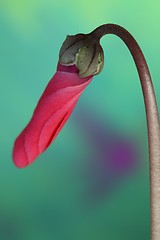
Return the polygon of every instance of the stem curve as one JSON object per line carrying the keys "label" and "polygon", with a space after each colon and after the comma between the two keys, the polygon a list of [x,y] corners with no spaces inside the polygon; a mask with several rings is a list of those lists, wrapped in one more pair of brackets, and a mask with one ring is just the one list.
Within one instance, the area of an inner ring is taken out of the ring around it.
{"label": "stem curve", "polygon": [[115,24],[105,24],[93,30],[90,34],[98,40],[106,34],[112,34],[116,35],[123,40],[123,41],[127,46],[134,60],[139,76],[141,84],[144,99],[148,132],[149,157],[150,173],[150,218],[151,230],[150,232],[151,240],[160,240],[160,128],[159,121],[157,104],[151,77],[148,66],[146,62],[145,58],[138,44],[134,38],[127,30],[120,26]]}

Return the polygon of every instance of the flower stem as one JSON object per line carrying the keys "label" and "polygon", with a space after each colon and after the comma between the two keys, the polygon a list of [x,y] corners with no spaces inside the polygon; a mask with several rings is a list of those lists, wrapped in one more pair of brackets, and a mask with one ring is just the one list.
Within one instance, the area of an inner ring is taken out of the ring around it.
{"label": "flower stem", "polygon": [[142,52],[138,44],[131,34],[127,30],[122,27],[118,25],[112,24],[105,24],[95,29],[95,30],[90,33],[94,38],[99,39],[106,34],[114,34],[121,38],[127,46],[131,53],[137,68],[142,88],[145,106],[147,123],[148,133],[149,156],[150,172],[150,212],[151,234],[151,240],[160,240],[160,127],[159,122],[157,105],[153,86],[149,70],[146,61]]}

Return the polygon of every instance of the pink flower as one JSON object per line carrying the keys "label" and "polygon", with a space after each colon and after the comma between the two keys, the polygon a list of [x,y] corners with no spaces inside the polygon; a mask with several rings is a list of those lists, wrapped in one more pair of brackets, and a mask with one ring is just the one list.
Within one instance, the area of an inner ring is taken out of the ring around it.
{"label": "pink flower", "polygon": [[92,81],[92,77],[80,78],[77,72],[77,68],[74,66],[64,66],[59,63],[57,71],[47,86],[38,103],[35,109],[32,117],[30,121],[26,127],[18,137],[15,142],[13,152],[13,158],[14,162],[17,167],[24,167],[28,165],[34,161],[52,142],[58,134],[68,119],[72,112],[74,107],[77,102],[79,97],[84,90],[87,85]]}
{"label": "pink flower", "polygon": [[[90,39],[84,37],[85,35],[80,34],[73,36],[68,36],[65,42],[64,42],[60,51],[60,57],[57,71],[47,86],[39,101],[31,119],[29,123],[15,141],[13,151],[13,161],[17,167],[24,167],[32,163],[52,142],[58,134],[70,116],[80,96],[88,84],[92,81],[93,75],[98,73],[102,69],[103,63],[102,59],[103,57],[103,52],[100,45],[94,42],[92,45]],[[78,46],[76,43],[77,40]]]}

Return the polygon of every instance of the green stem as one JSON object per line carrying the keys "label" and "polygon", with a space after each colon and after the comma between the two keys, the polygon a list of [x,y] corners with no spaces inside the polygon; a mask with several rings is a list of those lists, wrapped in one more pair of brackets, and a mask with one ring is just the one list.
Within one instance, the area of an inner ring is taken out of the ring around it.
{"label": "green stem", "polygon": [[160,127],[159,122],[157,105],[153,86],[151,78],[147,64],[143,54],[138,44],[131,34],[126,30],[120,26],[113,24],[106,24],[97,28],[90,33],[94,38],[99,39],[106,34],[114,34],[121,38],[127,46],[131,53],[137,68],[142,88],[145,106],[147,123],[148,133],[149,154],[150,172],[150,198],[151,234],[151,240],[160,240]]}

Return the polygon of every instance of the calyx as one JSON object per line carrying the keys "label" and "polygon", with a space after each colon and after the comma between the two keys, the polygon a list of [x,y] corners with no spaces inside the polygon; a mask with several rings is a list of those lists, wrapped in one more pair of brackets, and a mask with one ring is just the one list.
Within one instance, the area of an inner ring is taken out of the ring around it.
{"label": "calyx", "polygon": [[83,78],[88,76],[95,75],[99,73],[100,73],[103,68],[104,62],[104,55],[103,50],[99,42],[99,40],[95,39],[92,35],[88,34],[79,34],[71,36],[68,35],[65,41],[64,41],[60,50],[59,57],[59,62],[63,65],[71,65],[75,64],[77,67],[79,71],[79,76]]}

